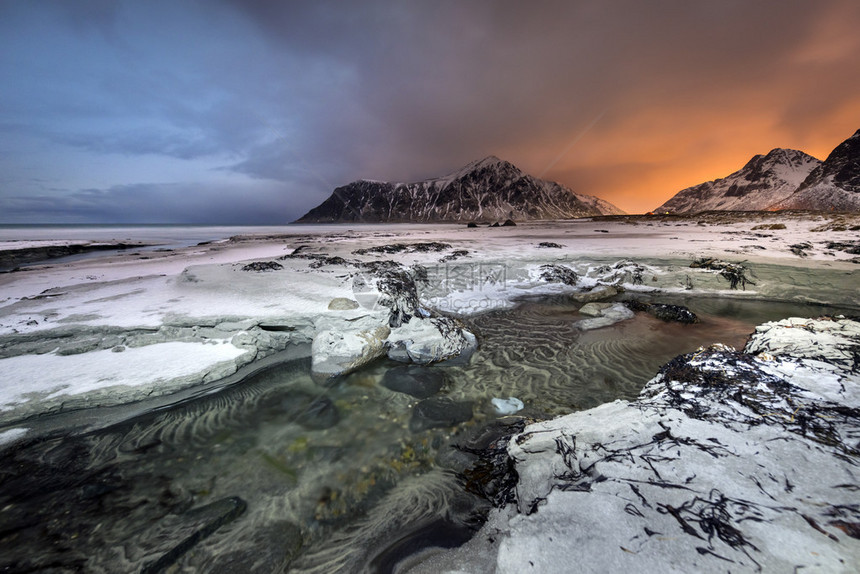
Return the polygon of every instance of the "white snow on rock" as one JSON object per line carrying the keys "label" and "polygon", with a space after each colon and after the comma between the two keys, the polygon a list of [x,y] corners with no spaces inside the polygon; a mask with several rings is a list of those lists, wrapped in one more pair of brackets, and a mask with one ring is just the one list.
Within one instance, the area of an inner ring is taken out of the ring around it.
{"label": "white snow on rock", "polygon": [[[769,324],[743,353],[718,345],[668,362],[634,402],[618,401],[530,426],[510,440],[508,450],[519,477],[515,504],[493,513],[478,535],[464,547],[434,559],[413,572],[445,572],[456,571],[510,573],[624,572],[854,572],[860,561],[860,507],[857,503],[860,424],[858,356],[833,366],[828,379],[819,382],[803,374],[810,359],[793,357],[792,348],[832,356],[831,347],[854,348],[860,343],[859,323],[851,321],[793,320]],[[754,356],[749,353],[764,346],[774,354]],[[835,401],[833,384],[849,390]]]}
{"label": "white snow on rock", "polygon": [[[583,308],[588,307],[584,314],[589,315],[599,315],[589,319],[584,319],[575,323],[576,327],[582,330],[591,330],[613,325],[622,321],[633,318],[635,314],[623,304],[619,303],[604,306],[604,304],[593,303],[589,303]],[[581,308],[580,313],[583,313]]]}
{"label": "white snow on rock", "polygon": [[425,318],[413,317],[409,322],[393,330],[388,338],[390,349],[388,353],[389,358],[400,361],[409,361],[419,364],[427,364],[444,360],[459,356],[472,350],[477,347],[477,341],[474,335],[461,327],[453,320],[445,317],[431,318]]}
{"label": "white snow on rock", "polygon": [[120,386],[133,387],[151,385],[169,386],[192,381],[201,382],[226,377],[237,370],[236,359],[248,352],[222,340],[208,343],[170,342],[134,348],[126,348],[121,352],[102,350],[72,355],[45,354],[41,355],[24,355],[0,359],[0,411],[10,409],[15,405],[37,399],[42,401]]}
{"label": "white snow on rock", "polygon": [[386,339],[391,331],[387,325],[381,324],[376,319],[371,317],[360,321],[350,329],[326,330],[319,332],[314,339],[312,345],[312,373],[318,377],[327,378],[349,373],[386,354],[387,348]]}

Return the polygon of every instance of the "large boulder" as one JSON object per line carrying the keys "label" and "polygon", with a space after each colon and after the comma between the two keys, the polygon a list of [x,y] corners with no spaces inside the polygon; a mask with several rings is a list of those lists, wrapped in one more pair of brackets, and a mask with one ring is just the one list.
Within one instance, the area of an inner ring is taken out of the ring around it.
{"label": "large boulder", "polygon": [[412,317],[408,322],[393,330],[388,338],[390,348],[388,355],[391,359],[404,362],[412,362],[420,364],[427,364],[457,357],[469,353],[477,347],[477,341],[474,335],[463,328],[460,322],[447,317],[427,318]]}
{"label": "large boulder", "polygon": [[569,295],[570,298],[582,303],[586,303],[605,300],[617,296],[619,291],[614,287],[609,285],[596,285],[591,290],[580,293],[574,293]]}
{"label": "large boulder", "polygon": [[319,332],[314,338],[312,345],[312,375],[316,378],[329,378],[349,373],[385,355],[387,350],[386,339],[392,331],[387,325],[364,321],[362,326],[355,327],[351,329],[330,329]]}
{"label": "large boulder", "polygon": [[[587,313],[598,315],[592,318],[579,321],[574,325],[581,330],[591,330],[606,327],[634,317],[634,313],[622,303],[616,303],[605,307],[599,304],[590,303],[593,307],[584,306]],[[581,308],[580,313],[583,313]]]}

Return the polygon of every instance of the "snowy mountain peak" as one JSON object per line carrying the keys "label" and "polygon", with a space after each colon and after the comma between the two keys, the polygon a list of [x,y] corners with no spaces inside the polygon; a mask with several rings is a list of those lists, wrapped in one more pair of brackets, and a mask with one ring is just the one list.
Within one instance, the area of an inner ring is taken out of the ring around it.
{"label": "snowy mountain peak", "polygon": [[654,211],[661,213],[695,212],[713,210],[743,211],[750,210],[763,210],[791,195],[804,180],[821,162],[817,159],[799,150],[776,148],[766,154],[753,156],[742,168],[726,177],[697,185],[678,192],[675,196]]}
{"label": "snowy mountain peak", "polygon": [[764,155],[756,155],[738,171],[724,178],[700,184],[683,190],[654,211],[661,213],[697,212],[711,210],[767,210],[798,209],[822,211],[860,211],[860,129],[836,147],[823,162],[799,150],[777,148]]}
{"label": "snowy mountain peak", "polygon": [[482,159],[471,162],[458,170],[436,180],[451,180],[462,177],[470,173],[488,169],[499,171],[514,171],[522,173],[517,167],[512,164],[493,155],[491,155]]}
{"label": "snowy mountain peak", "polygon": [[810,172],[792,195],[773,205],[777,209],[799,209],[847,211],[860,211],[860,129],[850,137],[837,146],[820,165]]}
{"label": "snowy mountain peak", "polygon": [[407,222],[486,221],[560,219],[623,213],[618,207],[596,197],[578,194],[557,183],[538,179],[526,174],[510,163],[492,155],[471,163],[444,177],[406,184],[368,181],[359,181],[337,188],[328,199],[298,220],[307,223],[340,222]]}

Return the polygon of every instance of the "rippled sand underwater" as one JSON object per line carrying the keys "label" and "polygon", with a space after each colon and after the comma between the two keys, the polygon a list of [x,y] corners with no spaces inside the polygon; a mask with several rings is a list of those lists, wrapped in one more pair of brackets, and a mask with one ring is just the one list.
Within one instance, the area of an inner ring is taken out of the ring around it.
{"label": "rippled sand underwater", "polygon": [[719,299],[659,300],[689,305],[702,321],[693,325],[665,323],[645,314],[607,328],[583,332],[576,328],[578,303],[561,297],[526,301],[511,311],[494,311],[468,319],[469,326],[479,335],[480,348],[468,363],[425,367],[443,382],[438,394],[472,406],[472,419],[454,427],[426,428],[410,425],[418,399],[382,386],[387,371],[401,366],[386,361],[322,387],[309,377],[309,359],[274,366],[215,394],[152,412],[117,426],[79,436],[61,436],[23,443],[0,454],[0,546],[3,550],[0,566],[11,572],[48,568],[53,572],[163,571],[214,572],[323,572],[388,571],[402,558],[421,550],[422,540],[441,547],[460,544],[481,521],[490,504],[464,489],[462,473],[475,459],[451,445],[473,444],[498,421],[489,400],[513,396],[525,402],[524,415],[534,418],[556,416],[617,399],[630,399],[672,357],[715,342],[741,347],[757,323],[792,315],[816,316],[829,310],[821,307]]}

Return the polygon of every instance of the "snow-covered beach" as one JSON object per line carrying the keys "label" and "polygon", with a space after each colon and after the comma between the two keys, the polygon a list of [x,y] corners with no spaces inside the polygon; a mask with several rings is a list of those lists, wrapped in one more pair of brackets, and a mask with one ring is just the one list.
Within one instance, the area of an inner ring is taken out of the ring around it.
{"label": "snow-covered beach", "polygon": [[[571,316],[582,332],[624,324],[635,314],[621,300],[638,294],[654,301],[714,297],[723,300],[781,302],[816,313],[821,309],[860,314],[858,216],[786,214],[708,214],[690,217],[612,217],[559,222],[534,222],[494,228],[447,224],[417,225],[293,226],[162,251],[128,249],[109,256],[64,263],[46,262],[0,276],[0,449],[21,449],[64,432],[74,435],[106,428],[192,397],[210,395],[285,359],[311,358],[317,384],[329,374],[356,372],[384,355],[418,364],[451,357],[483,342],[459,326],[451,332],[466,333],[460,340],[438,324],[438,317],[469,317],[514,307],[523,298],[562,296],[576,310],[594,302],[591,313]],[[574,520],[579,502],[523,507],[546,497],[558,472],[554,462],[530,462],[517,441],[509,447],[520,476],[518,502],[490,512],[491,519],[470,545],[480,545],[482,571],[520,571],[531,561],[546,571],[564,571],[546,540],[554,523],[529,519],[556,512],[558,523]],[[856,371],[855,361],[828,375],[830,390],[808,382],[817,378],[802,369],[825,369],[817,363],[786,367],[795,358],[760,369],[819,396],[807,400],[840,404],[851,411],[840,428],[841,456],[856,461]],[[581,429],[583,416],[622,420],[613,434],[661,432],[661,420],[677,433],[707,432],[702,421],[683,422],[673,410],[642,422],[629,417],[628,403],[614,403],[526,428],[524,437],[551,431],[558,437],[593,432]],[[714,545],[689,556],[671,549],[647,558],[648,568],[717,570],[730,558],[742,569],[755,570],[757,564],[800,565],[799,558],[780,563],[757,555],[777,553],[757,538],[738,560]],[[822,569],[858,560],[858,546],[850,534],[814,545]],[[411,304],[403,291],[388,292],[378,284],[392,268],[419,285]],[[348,560],[366,561],[380,554],[378,532],[364,539],[368,550]],[[832,520],[851,525],[859,513],[847,500],[835,503],[847,513]],[[850,465],[834,462],[840,484],[857,484]],[[800,545],[810,533],[796,534],[807,521],[779,526]],[[313,571],[312,560],[298,551],[280,556],[283,564],[300,554],[299,571]],[[857,344],[854,323],[846,320],[842,338],[849,347]],[[137,567],[159,552],[151,550],[124,557]],[[819,518],[810,517],[819,527],[810,536],[836,532]],[[619,566],[640,551],[624,542]],[[588,516],[617,512],[608,506],[589,507]],[[599,556],[606,541],[583,541]],[[695,470],[678,463],[676,471],[694,473],[705,462],[694,462]],[[809,330],[818,345],[827,328]],[[454,553],[444,568],[460,569]],[[689,489],[718,488],[708,480]],[[491,531],[503,543],[485,545]],[[661,503],[674,508],[684,502],[669,498]],[[775,431],[764,431],[760,441],[773,440]],[[721,444],[740,457],[742,447]],[[829,465],[826,451],[814,464]],[[370,374],[362,385],[380,385]],[[193,507],[209,499],[194,495]],[[393,322],[395,310],[407,316]],[[361,537],[342,539],[358,545]],[[376,506],[394,503],[383,497]]]}
{"label": "snow-covered beach", "polygon": [[[519,295],[573,291],[619,280],[629,290],[720,294],[724,296],[857,306],[860,302],[856,287],[857,255],[828,245],[853,245],[857,232],[849,230],[855,220],[834,225],[828,218],[770,217],[760,221],[721,215],[712,219],[662,218],[522,224],[512,228],[467,228],[461,225],[292,226],[285,233],[235,237],[228,241],[162,252],[127,252],[110,257],[59,265],[49,263],[0,276],[0,336],[5,337],[5,358],[18,357],[14,366],[8,360],[2,370],[22,382],[4,387],[4,411],[29,402],[21,397],[39,391],[17,369],[37,369],[49,351],[54,359],[90,363],[92,352],[118,347],[118,334],[151,333],[148,343],[187,342],[186,358],[200,357],[199,380],[207,379],[211,367],[236,359],[237,349],[245,349],[240,363],[254,360],[262,347],[248,341],[216,353],[220,343],[267,323],[303,325],[302,335],[312,339],[316,322],[385,311],[369,309],[331,313],[327,304],[336,297],[354,298],[353,268],[343,264],[312,265],[317,259],[300,257],[280,259],[302,247],[305,255],[335,257],[356,261],[380,259],[427,266],[436,274],[425,303],[446,312],[467,313],[508,306]],[[754,285],[732,291],[728,282],[713,271],[690,269],[691,261],[706,257],[745,263],[759,278]],[[583,277],[577,288],[541,280],[537,271],[544,264],[565,264]],[[399,243],[429,243],[446,243],[439,251],[404,251],[356,256],[353,251]],[[640,283],[618,273],[601,276],[595,271],[601,264],[625,261],[648,266]],[[151,376],[153,384],[187,376],[187,368],[165,360]],[[282,269],[269,272],[241,271],[249,260],[277,260]],[[105,387],[141,384],[139,375],[130,373],[102,379]],[[51,396],[77,395],[77,386],[58,383]],[[134,361],[134,352],[110,357],[119,372],[124,360]],[[439,262],[458,250],[468,252],[457,259]],[[483,266],[486,277],[465,276]],[[773,225],[785,225],[785,229],[760,229]]]}

